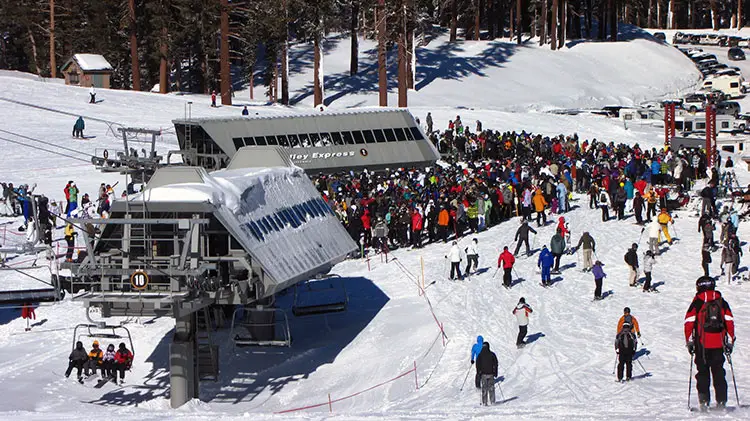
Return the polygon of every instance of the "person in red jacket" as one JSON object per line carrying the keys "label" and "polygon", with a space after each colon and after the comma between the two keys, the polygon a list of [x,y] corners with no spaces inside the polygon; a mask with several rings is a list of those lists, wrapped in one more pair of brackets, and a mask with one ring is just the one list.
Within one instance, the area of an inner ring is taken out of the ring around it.
{"label": "person in red jacket", "polygon": [[507,246],[504,246],[503,251],[499,256],[498,261],[498,269],[502,267],[504,272],[503,279],[503,284],[505,288],[510,288],[512,279],[511,273],[513,266],[515,262],[515,258],[512,253],[509,252]]}
{"label": "person in red jacket", "polygon": [[696,281],[697,293],[687,311],[685,318],[684,330],[688,351],[695,356],[695,362],[697,369],[696,384],[701,410],[705,411],[710,403],[710,381],[713,376],[714,390],[718,409],[725,407],[727,400],[727,384],[724,367],[725,355],[729,356],[733,349],[735,338],[733,315],[728,303],[724,300],[719,291],[715,291],[715,282],[711,277],[703,276]]}
{"label": "person in red jacket", "polygon": [[422,238],[423,220],[422,216],[417,209],[414,209],[411,218],[411,227],[412,231],[411,235],[412,245],[415,248],[422,248]]}
{"label": "person in red jacket", "polygon": [[365,209],[364,213],[361,217],[362,226],[364,231],[364,244],[363,242],[365,248],[370,246],[372,241],[371,230],[371,219],[369,215],[369,210]]}
{"label": "person in red jacket", "polygon": [[129,370],[132,364],[133,358],[132,352],[127,349],[125,343],[120,343],[118,351],[115,354],[114,369],[113,371],[115,383],[117,383],[117,374],[119,371],[120,379],[120,383],[124,382],[125,370]]}

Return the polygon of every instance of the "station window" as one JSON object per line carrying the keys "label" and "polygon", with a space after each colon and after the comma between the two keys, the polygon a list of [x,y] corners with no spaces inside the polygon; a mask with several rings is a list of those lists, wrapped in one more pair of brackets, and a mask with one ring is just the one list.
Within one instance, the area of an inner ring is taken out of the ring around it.
{"label": "station window", "polygon": [[236,149],[239,149],[244,146],[244,144],[243,139],[239,137],[235,137],[234,139],[233,137],[233,142]]}
{"label": "station window", "polygon": [[415,140],[413,134],[409,128],[403,128],[404,132],[408,140]]}
{"label": "station window", "polygon": [[255,144],[258,146],[266,146],[267,144],[265,138],[261,136],[257,137],[255,137]]}
{"label": "station window", "polygon": [[352,134],[354,138],[356,144],[364,144],[365,142],[362,132],[358,131],[353,131]]}
{"label": "station window", "polygon": [[382,130],[384,131],[386,138],[388,142],[393,142],[397,141],[396,135],[392,129],[386,129]]}
{"label": "station window", "polygon": [[342,138],[342,134],[339,132],[332,132],[331,135],[333,142],[336,145],[343,145],[344,143]]}
{"label": "station window", "polygon": [[300,147],[300,142],[296,134],[289,134],[288,137],[289,145],[294,148],[299,147]]}
{"label": "station window", "polygon": [[320,138],[321,146],[329,146],[333,144],[333,141],[329,133],[320,133]]}
{"label": "station window", "polygon": [[411,127],[410,130],[415,140],[420,140],[424,139],[424,138],[421,132],[418,127]]}
{"label": "station window", "polygon": [[405,134],[403,129],[399,128],[395,128],[393,129],[396,134],[398,141],[406,141],[407,139],[406,134]]}
{"label": "station window", "polygon": [[299,204],[298,205],[294,205],[292,208],[295,213],[302,223],[305,223],[307,220],[306,216],[304,212],[304,211]]}
{"label": "station window", "polygon": [[363,132],[366,144],[367,143],[375,143],[375,139],[373,134],[371,130],[365,130],[361,131]]}
{"label": "station window", "polygon": [[279,145],[283,147],[289,147],[289,143],[286,136],[284,135],[278,135],[277,138]]}
{"label": "station window", "polygon": [[293,228],[296,228],[300,226],[300,222],[294,213],[288,208],[284,208],[283,210],[282,208],[282,213],[285,217],[287,221],[291,224]]}
{"label": "station window", "polygon": [[696,130],[705,130],[706,126],[705,122],[697,122],[696,125]]}
{"label": "station window", "polygon": [[355,142],[353,137],[351,133],[351,132],[345,131],[347,132],[342,132],[342,136],[345,144],[350,144],[348,145],[355,144]]}
{"label": "station window", "polygon": [[729,122],[721,122],[721,128],[726,129],[730,128],[729,127]]}
{"label": "station window", "polygon": [[276,137],[277,136],[270,135],[269,136],[265,136],[267,144],[271,146],[277,146],[278,144]]}
{"label": "station window", "polygon": [[243,140],[245,146],[254,146],[255,144],[253,137],[244,137]]}
{"label": "station window", "polygon": [[320,137],[318,133],[310,133],[306,136],[308,136],[311,148],[312,147],[314,147],[319,146],[320,138]]}
{"label": "station window", "polygon": [[259,224],[265,228],[267,234],[274,230],[265,217],[259,220]]}
{"label": "station window", "polygon": [[281,227],[278,225],[277,224],[275,220],[272,216],[265,216],[263,219],[272,227],[274,231],[280,231]]}
{"label": "station window", "polygon": [[383,130],[377,129],[375,130],[373,130],[374,135],[377,142],[380,143],[386,142],[385,134],[384,134]]}

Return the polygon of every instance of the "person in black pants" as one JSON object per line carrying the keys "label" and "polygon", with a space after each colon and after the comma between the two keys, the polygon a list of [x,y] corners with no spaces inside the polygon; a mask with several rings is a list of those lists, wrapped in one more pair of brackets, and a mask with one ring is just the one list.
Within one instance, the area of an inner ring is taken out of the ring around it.
{"label": "person in black pants", "polygon": [[621,330],[617,335],[615,342],[615,348],[619,358],[617,369],[617,381],[623,381],[623,371],[625,371],[626,378],[624,379],[627,381],[631,380],[632,376],[632,365],[633,359],[636,349],[636,343],[637,339],[631,330],[632,326],[628,323],[624,322]]}
{"label": "person in black pants", "polygon": [[75,348],[69,356],[69,365],[65,373],[65,378],[69,377],[74,367],[77,369],[77,378],[79,382],[83,382],[82,376],[82,372],[84,364],[88,361],[88,355],[85,350],[81,341],[78,341]]}
{"label": "person in black pants", "polygon": [[525,244],[526,254],[529,255],[531,254],[529,243],[529,232],[536,234],[538,233],[535,230],[529,226],[527,221],[524,220],[521,225],[518,229],[515,235],[515,241],[517,241],[517,245],[513,255],[517,255],[520,249],[522,244]]}
{"label": "person in black pants", "polygon": [[491,352],[489,342],[484,342],[480,353],[476,361],[478,373],[481,373],[481,401],[482,405],[487,406],[491,405],[495,403],[495,378],[498,374],[498,361],[495,353]]}

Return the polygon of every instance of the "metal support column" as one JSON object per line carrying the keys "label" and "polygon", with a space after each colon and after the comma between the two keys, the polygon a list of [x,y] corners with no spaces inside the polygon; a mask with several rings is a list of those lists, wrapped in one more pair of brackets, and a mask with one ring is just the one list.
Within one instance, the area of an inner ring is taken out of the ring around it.
{"label": "metal support column", "polygon": [[177,408],[191,400],[199,397],[199,380],[196,359],[197,350],[196,331],[196,316],[194,312],[190,314],[176,319],[175,331],[170,349],[170,402],[172,408]]}
{"label": "metal support column", "polygon": [[666,101],[663,103],[664,107],[664,120],[665,138],[664,143],[665,147],[669,147],[671,145],[671,141],[675,135],[675,117],[676,103],[672,101]]}
{"label": "metal support column", "polygon": [[705,114],[706,116],[706,148],[707,168],[713,168],[715,163],[716,149],[717,145],[716,144],[716,107],[712,102],[706,106]]}

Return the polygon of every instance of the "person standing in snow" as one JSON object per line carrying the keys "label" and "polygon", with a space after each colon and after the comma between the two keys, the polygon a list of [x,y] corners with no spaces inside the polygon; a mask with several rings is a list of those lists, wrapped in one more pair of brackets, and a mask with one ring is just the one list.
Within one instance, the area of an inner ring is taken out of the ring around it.
{"label": "person standing in snow", "polygon": [[216,107],[216,99],[217,97],[215,89],[211,94],[211,107]]}
{"label": "person standing in snow", "polygon": [[558,213],[562,214],[568,211],[567,200],[568,191],[563,182],[561,178],[556,188],[558,203]]}
{"label": "person standing in snow", "polygon": [[537,215],[536,220],[538,228],[546,224],[546,220],[545,207],[547,206],[547,202],[544,197],[541,189],[537,189],[532,199],[532,203],[535,211]]}
{"label": "person standing in snow", "polygon": [[450,275],[450,280],[456,280],[455,275],[457,275],[459,280],[463,279],[460,269],[460,265],[462,261],[462,252],[458,246],[456,241],[453,241],[449,254],[445,256],[448,259],[450,259],[451,266]]}
{"label": "person standing in snow", "polygon": [[84,138],[83,130],[85,129],[85,124],[84,120],[80,115],[74,124],[73,129],[73,137],[76,138]]}
{"label": "person standing in snow", "polygon": [[630,381],[632,377],[632,365],[633,359],[637,346],[637,339],[631,330],[632,326],[630,323],[626,322],[619,326],[615,341],[615,349],[618,356],[617,377],[617,382],[623,382],[623,370],[626,376],[625,381]]}
{"label": "person standing in snow", "polygon": [[515,251],[512,255],[517,256],[522,244],[525,244],[526,252],[527,256],[531,254],[531,250],[529,244],[529,232],[533,232],[536,236],[537,232],[529,226],[527,221],[524,220],[521,225],[518,229],[515,235],[515,241],[517,241],[517,245]]}
{"label": "person standing in snow", "polygon": [[511,273],[515,262],[515,257],[508,251],[508,247],[504,245],[503,252],[499,255],[498,262],[498,269],[502,267],[504,273],[503,276],[503,285],[507,288],[511,288],[512,277]]}
{"label": "person standing in snow", "polygon": [[651,272],[654,264],[656,263],[655,259],[651,250],[646,250],[643,261],[643,267],[645,275],[645,281],[643,287],[643,292],[651,292],[655,290],[651,288],[652,276]]}
{"label": "person standing in snow", "polygon": [[94,86],[92,85],[89,92],[90,94],[90,102],[91,104],[95,104],[96,102],[96,91]]}
{"label": "person standing in snow", "polygon": [[595,286],[594,299],[597,300],[602,300],[602,290],[603,278],[607,276],[604,272],[602,268],[602,264],[598,259],[592,267],[591,271],[594,277],[595,282]]}
{"label": "person standing in snow", "polygon": [[516,344],[518,348],[525,346],[524,338],[526,337],[527,333],[527,329],[529,321],[529,316],[533,311],[531,307],[527,304],[524,297],[521,297],[516,307],[514,308],[513,313],[516,316],[519,327],[519,332],[517,338]]}
{"label": "person standing in snow", "polygon": [[618,321],[617,330],[619,333],[622,329],[624,324],[627,323],[631,326],[630,330],[636,333],[639,339],[641,335],[638,321],[635,317],[631,315],[631,311],[629,307],[625,307],[623,310],[623,314]]}
{"label": "person standing in snow", "polygon": [[482,405],[486,406],[493,405],[495,402],[495,379],[498,374],[498,361],[495,353],[491,351],[489,342],[483,342],[482,349],[478,356],[476,361],[477,365],[477,369],[481,374]]}
{"label": "person standing in snow", "polygon": [[702,262],[701,264],[704,271],[704,276],[709,276],[709,266],[712,261],[711,252],[710,246],[705,242],[702,246],[702,250],[701,254],[702,258]]}
{"label": "person standing in snow", "polygon": [[639,269],[638,259],[637,252],[638,245],[635,243],[633,243],[630,249],[626,253],[624,257],[625,262],[628,264],[630,272],[629,273],[629,284],[631,287],[635,287],[638,279]]}
{"label": "person standing in snow", "polygon": [[[648,247],[651,252],[655,256],[660,254],[659,245],[659,239],[661,232],[661,227],[657,220],[655,219],[648,224]],[[642,230],[646,229],[646,226]]]}
{"label": "person standing in snow", "polygon": [[578,244],[576,246],[576,250],[580,250],[582,245],[583,255],[583,271],[586,272],[591,270],[592,266],[592,256],[595,252],[596,243],[595,241],[588,231],[585,231],[581,237]]}
{"label": "person standing in snow", "polygon": [[550,245],[551,252],[554,257],[555,262],[553,272],[556,273],[560,273],[559,266],[561,257],[564,252],[565,248],[565,241],[562,235],[562,231],[558,228],[555,235],[553,235]]}
{"label": "person standing in snow", "polygon": [[427,129],[427,133],[428,135],[432,133],[433,129],[433,119],[431,115],[431,112],[428,112],[426,119]]}
{"label": "person standing in snow", "polygon": [[710,248],[714,246],[714,233],[715,227],[712,219],[708,214],[704,214],[700,216],[698,223],[698,232],[703,234],[703,244],[709,244]]}
{"label": "person standing in snow", "polygon": [[712,278],[703,276],[696,281],[696,288],[697,292],[685,315],[684,332],[688,351],[693,357],[697,369],[696,380],[696,386],[701,410],[705,412],[710,404],[710,385],[712,376],[717,408],[724,408],[727,401],[727,384],[724,367],[725,355],[731,355],[736,340],[735,335],[734,317],[729,305],[719,291],[715,291],[715,282]]}
{"label": "person standing in snow", "polygon": [[475,272],[478,268],[478,248],[477,250],[478,240],[474,237],[469,244],[465,249],[465,251],[467,258],[467,266],[464,272],[469,276],[472,272],[472,265],[473,265]]}
{"label": "person standing in snow", "polygon": [[247,116],[249,115],[249,111],[247,107],[248,106],[244,106],[244,107],[241,114],[243,116]]}
{"label": "person standing in snow", "polygon": [[668,228],[668,223],[674,224],[674,221],[667,211],[667,208],[662,208],[660,213],[657,218],[657,220],[660,225],[662,231],[669,245],[672,245],[672,239],[669,233]]}
{"label": "person standing in snow", "polygon": [[541,270],[541,278],[542,286],[547,286],[551,285],[551,269],[555,259],[553,255],[549,250],[545,244],[538,258],[538,266]]}
{"label": "person standing in snow", "polygon": [[[474,365],[476,360],[478,357],[482,349],[484,341],[483,336],[479,335],[476,343],[472,345],[471,352],[471,364]],[[476,370],[475,381],[475,386],[477,389],[481,389],[481,374],[478,366],[475,366]]]}
{"label": "person standing in snow", "polygon": [[608,193],[606,191],[602,190],[600,194],[599,201],[599,205],[601,209],[602,213],[602,222],[606,222],[610,219],[609,212],[609,207],[610,201]]}

